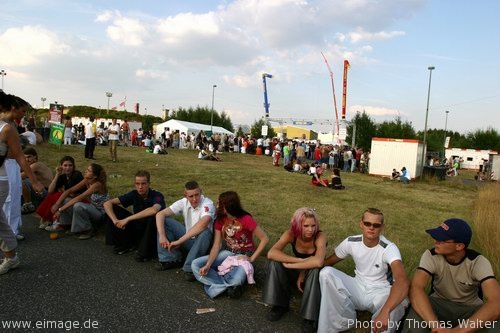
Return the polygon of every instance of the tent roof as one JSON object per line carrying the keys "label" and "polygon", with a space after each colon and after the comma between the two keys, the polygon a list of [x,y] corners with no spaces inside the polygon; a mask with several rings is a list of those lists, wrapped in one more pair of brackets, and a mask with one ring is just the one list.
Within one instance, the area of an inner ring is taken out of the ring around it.
{"label": "tent roof", "polygon": [[[210,125],[195,123],[184,121],[173,119],[171,119],[163,123],[157,125],[156,129],[157,134],[163,132],[163,127],[168,127],[171,129],[179,129],[181,128],[186,129],[187,132],[193,132],[197,133],[201,131],[210,131],[211,127]],[[218,126],[212,126],[213,133],[234,134],[226,129],[222,127]]]}

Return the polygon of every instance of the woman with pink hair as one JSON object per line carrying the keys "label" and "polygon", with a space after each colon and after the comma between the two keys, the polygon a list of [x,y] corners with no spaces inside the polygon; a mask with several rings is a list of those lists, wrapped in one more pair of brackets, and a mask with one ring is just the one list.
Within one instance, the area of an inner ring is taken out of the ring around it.
{"label": "woman with pink hair", "polygon": [[[304,207],[296,210],[291,220],[291,227],[283,233],[278,241],[272,246],[267,255],[269,262],[263,294],[263,301],[272,307],[266,318],[271,321],[277,321],[288,311],[291,293],[291,288],[295,281],[297,289],[304,294],[301,301],[300,315],[303,319],[302,326],[302,331],[314,331],[314,327],[318,321],[321,296],[319,284],[319,272],[323,265],[326,253],[327,239],[325,234],[320,231],[318,217],[313,209]],[[286,254],[283,248],[290,244],[293,255]]]}

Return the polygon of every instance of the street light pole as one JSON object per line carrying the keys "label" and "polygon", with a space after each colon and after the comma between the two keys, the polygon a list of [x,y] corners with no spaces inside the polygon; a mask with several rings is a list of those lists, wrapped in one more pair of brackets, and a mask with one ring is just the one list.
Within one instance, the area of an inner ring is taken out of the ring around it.
{"label": "street light pole", "polygon": [[46,100],[46,98],[44,97],[41,98],[42,104],[42,110],[44,108],[44,104]]}
{"label": "street light pole", "polygon": [[443,148],[444,146],[443,153],[443,158],[445,158],[446,146],[447,129],[447,125],[448,115],[450,111],[445,111],[446,116],[445,119],[445,121],[444,135]]}
{"label": "street light pole", "polygon": [[5,76],[8,74],[4,71],[6,70],[1,69],[3,70],[0,70],[0,74],[2,78],[1,82],[2,92],[4,89],[4,76]]}
{"label": "street light pole", "polygon": [[423,175],[423,168],[425,164],[426,160],[426,155],[425,157],[426,149],[426,144],[427,128],[428,116],[429,106],[430,96],[431,84],[432,72],[435,68],[434,66],[430,66],[428,67],[429,73],[429,77],[428,92],[427,101],[426,114],[424,128],[423,144],[422,151],[422,166],[421,175]]}
{"label": "street light pole", "polygon": [[213,119],[214,103],[214,95],[215,89],[217,86],[218,85],[213,85],[212,94],[212,98],[211,115],[211,125],[210,129],[212,134],[210,135],[213,135]]}
{"label": "street light pole", "polygon": [[109,114],[109,110],[110,98],[111,98],[113,94],[110,92],[106,92],[106,95],[108,99],[107,104],[107,114]]}

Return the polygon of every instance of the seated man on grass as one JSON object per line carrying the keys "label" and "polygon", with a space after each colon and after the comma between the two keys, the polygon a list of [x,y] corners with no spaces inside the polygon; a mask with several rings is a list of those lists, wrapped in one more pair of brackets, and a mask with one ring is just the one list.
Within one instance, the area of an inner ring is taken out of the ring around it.
{"label": "seated man on grass", "polygon": [[[215,216],[215,207],[212,201],[202,195],[202,190],[196,181],[190,181],[185,184],[184,197],[165,209],[159,212],[156,216],[156,222],[158,233],[158,251],[159,263],[157,270],[161,271],[169,269],[183,267],[186,280],[190,281],[194,281],[194,276],[191,267],[191,263],[195,259],[208,254],[212,239],[212,226]],[[176,215],[183,215],[184,219],[184,225],[170,217]],[[187,251],[187,257],[183,263],[180,247]]]}
{"label": "seated man on grass", "polygon": [[[472,235],[471,229],[467,223],[461,219],[453,218],[443,222],[441,226],[426,231],[434,240],[434,248],[425,251],[413,278],[410,291],[411,309],[404,323],[403,333],[425,333],[429,332],[438,333],[450,331],[457,332],[500,332],[500,288],[490,263],[485,257],[475,251],[468,248]],[[426,292],[426,287],[431,283],[431,292],[429,296]],[[486,298],[484,302],[482,296]]]}
{"label": "seated man on grass", "polygon": [[[163,194],[150,188],[150,173],[145,170],[136,171],[134,185],[136,189],[112,199],[104,203],[104,207],[107,217],[106,245],[114,245],[114,253],[120,255],[137,249],[136,262],[144,262],[157,257],[157,233],[155,216],[160,210],[165,209],[166,205]],[[133,206],[133,213],[129,212],[126,207]]]}
{"label": "seated man on grass", "polygon": [[[404,314],[408,301],[407,297],[409,286],[409,281],[406,274],[398,247],[381,234],[384,226],[384,217],[381,211],[375,208],[369,208],[363,213],[359,223],[362,233],[359,235],[348,237],[336,247],[334,253],[325,260],[325,266],[320,273],[319,280],[322,293],[319,319],[318,332],[339,332],[356,328],[365,327],[366,323],[358,321],[356,310],[368,311],[372,314],[371,321],[367,323],[371,328],[371,332],[378,333],[386,331],[395,332],[400,326],[400,321]],[[355,277],[350,276],[328,265],[333,265],[343,260],[349,256],[353,258],[355,266]]]}
{"label": "seated man on grass", "polygon": [[22,214],[27,214],[32,213],[36,210],[36,206],[41,203],[48,193],[47,190],[51,183],[53,178],[52,170],[48,166],[43,163],[38,161],[38,156],[37,152],[34,148],[28,147],[23,150],[25,158],[33,173],[37,179],[46,189],[40,194],[33,190],[30,179],[24,172],[20,173],[23,180],[22,185],[22,194],[24,202],[22,209]]}

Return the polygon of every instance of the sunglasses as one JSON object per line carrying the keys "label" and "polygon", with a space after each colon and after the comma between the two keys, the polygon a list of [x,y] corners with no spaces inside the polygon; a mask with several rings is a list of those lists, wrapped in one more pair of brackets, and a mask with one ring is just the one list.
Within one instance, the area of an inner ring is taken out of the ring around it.
{"label": "sunglasses", "polygon": [[373,228],[377,229],[382,227],[383,224],[381,223],[373,223],[365,221],[362,221],[363,225],[369,228],[373,227]]}

